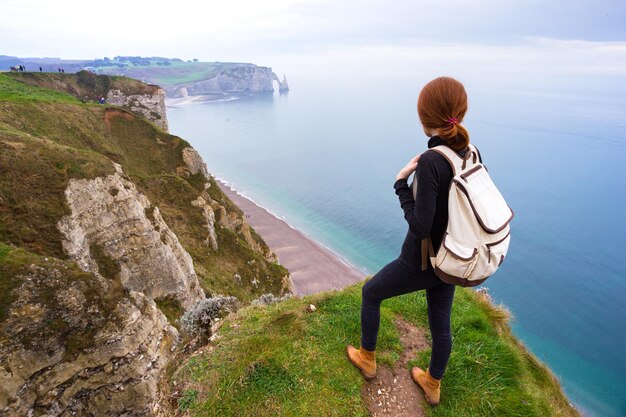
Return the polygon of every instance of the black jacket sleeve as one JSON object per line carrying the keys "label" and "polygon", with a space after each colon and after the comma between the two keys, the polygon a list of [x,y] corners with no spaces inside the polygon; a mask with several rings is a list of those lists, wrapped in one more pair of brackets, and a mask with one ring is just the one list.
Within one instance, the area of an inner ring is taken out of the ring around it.
{"label": "black jacket sleeve", "polygon": [[433,151],[426,151],[420,158],[417,166],[416,173],[418,183],[417,190],[417,202],[413,197],[412,191],[410,188],[406,179],[397,180],[394,185],[395,191],[399,198],[400,204],[404,212],[404,216],[408,224],[410,229],[415,235],[417,239],[425,239],[429,234],[432,227],[437,205],[439,182],[439,176],[432,161]]}

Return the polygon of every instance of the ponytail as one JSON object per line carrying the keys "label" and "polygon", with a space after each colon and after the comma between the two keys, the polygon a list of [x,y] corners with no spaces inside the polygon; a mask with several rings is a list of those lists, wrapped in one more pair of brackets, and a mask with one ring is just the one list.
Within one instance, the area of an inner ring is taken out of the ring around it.
{"label": "ponytail", "polygon": [[469,138],[469,134],[465,127],[458,123],[453,123],[455,124],[450,124],[443,128],[439,128],[440,136],[446,143],[449,147],[456,151],[460,151],[467,148],[470,142]]}

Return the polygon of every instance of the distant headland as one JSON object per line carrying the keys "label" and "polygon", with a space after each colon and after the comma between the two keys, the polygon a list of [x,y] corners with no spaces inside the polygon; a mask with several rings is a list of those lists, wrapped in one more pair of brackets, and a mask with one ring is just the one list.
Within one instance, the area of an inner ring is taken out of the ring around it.
{"label": "distant headland", "polygon": [[177,58],[126,56],[105,57],[101,59],[87,60],[69,60],[58,58],[23,58],[0,55],[0,66],[1,70],[21,69],[32,72],[63,72],[74,73],[84,70],[99,74],[122,75],[160,86],[165,90],[168,98],[175,98],[191,96],[205,96],[211,99],[217,99],[240,95],[274,92],[274,81],[280,93],[290,91],[285,74],[281,80],[273,71],[271,67],[258,66],[251,63],[223,62],[202,62],[197,59],[185,60]]}

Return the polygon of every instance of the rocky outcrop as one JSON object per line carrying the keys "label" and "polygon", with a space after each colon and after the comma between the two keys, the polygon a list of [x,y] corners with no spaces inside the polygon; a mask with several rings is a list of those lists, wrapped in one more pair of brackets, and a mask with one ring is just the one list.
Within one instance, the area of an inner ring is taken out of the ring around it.
{"label": "rocky outcrop", "polygon": [[201,173],[208,180],[210,175],[207,168],[206,164],[198,152],[194,148],[190,147],[185,147],[182,151],[182,156],[185,163],[191,175],[196,175],[194,174]]}
{"label": "rocky outcrop", "polygon": [[168,125],[165,104],[165,91],[161,89],[157,89],[153,94],[129,94],[123,91],[116,89],[112,89],[108,91],[106,98],[107,103],[125,107],[153,122],[162,129],[168,131]]}
{"label": "rocky outcrop", "polygon": [[124,175],[120,165],[115,164],[116,174],[88,180],[71,180],[65,192],[67,203],[71,210],[71,214],[62,218],[57,226],[65,238],[62,243],[65,252],[86,271],[100,272],[102,265],[111,262],[119,267],[118,273],[122,284],[127,289],[144,293],[147,297],[154,299],[168,296],[176,299],[184,309],[188,309],[196,302],[204,298],[204,293],[199,284],[191,257],[181,245],[177,237],[170,229],[161,216],[158,207],[152,206],[145,195],[139,193],[134,184]]}
{"label": "rocky outcrop", "polygon": [[[198,196],[198,198],[192,201],[191,204],[200,208],[203,210],[203,215],[206,221],[206,227],[208,231],[209,235],[205,240],[205,244],[211,247],[214,251],[218,250],[217,236],[215,228],[215,215],[213,209],[209,204],[202,196]],[[204,183],[207,185],[207,189],[210,183]]]}
{"label": "rocky outcrop", "polygon": [[10,293],[13,300],[0,330],[0,416],[153,416],[159,413],[157,382],[160,373],[171,358],[178,339],[178,333],[157,308],[154,302],[137,291],[125,292],[118,280],[104,278],[100,274],[82,272],[73,262],[41,257],[37,261],[31,258],[14,278],[22,283]]}

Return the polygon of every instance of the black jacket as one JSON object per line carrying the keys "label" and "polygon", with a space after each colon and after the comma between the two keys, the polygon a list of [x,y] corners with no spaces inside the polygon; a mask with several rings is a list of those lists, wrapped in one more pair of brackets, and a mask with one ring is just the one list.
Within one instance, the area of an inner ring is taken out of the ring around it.
{"label": "black jacket", "polygon": [[[448,198],[449,188],[453,175],[453,171],[445,157],[435,151],[428,150],[420,156],[415,174],[418,180],[417,199],[413,199],[413,194],[406,179],[397,180],[394,185],[395,191],[399,198],[400,204],[409,227],[399,258],[404,263],[410,268],[420,271],[422,262],[421,251],[421,241],[430,234],[435,252],[439,247],[447,226],[448,216]],[[438,136],[432,136],[428,142],[428,148],[447,144]],[[463,157],[468,149],[457,153]],[[432,265],[428,261],[428,269],[432,270]],[[479,160],[483,162],[479,151]]]}

